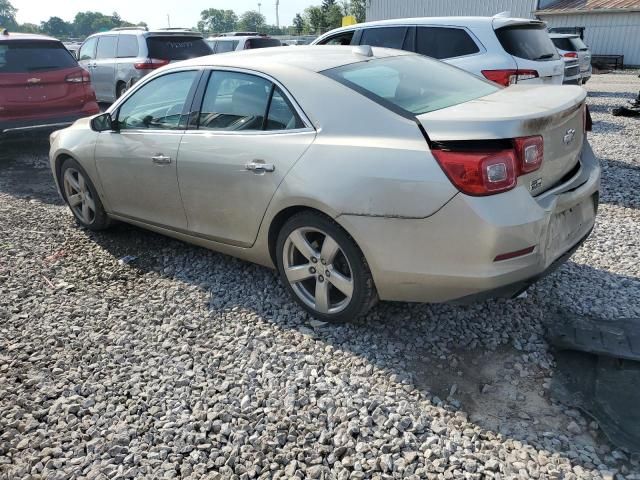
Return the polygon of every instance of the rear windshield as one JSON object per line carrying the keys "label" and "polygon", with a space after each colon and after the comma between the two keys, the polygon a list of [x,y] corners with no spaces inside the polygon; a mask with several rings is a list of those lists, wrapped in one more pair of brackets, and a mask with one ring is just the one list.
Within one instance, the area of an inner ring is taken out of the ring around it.
{"label": "rear windshield", "polygon": [[78,65],[70,52],[66,49],[62,43],[53,41],[33,41],[14,40],[10,41],[0,42],[0,73],[23,73],[56,70],[72,68]]}
{"label": "rear windshield", "polygon": [[282,46],[281,42],[277,39],[267,38],[255,38],[246,40],[246,48],[251,49],[271,47]]}
{"label": "rear windshield", "polygon": [[165,37],[159,36],[147,37],[147,44],[150,58],[154,58],[166,60],[183,60],[211,54],[211,50],[203,38],[188,36],[169,36]]}
{"label": "rear windshield", "polygon": [[368,97],[399,114],[410,117],[456,105],[497,92],[500,88],[471,74],[450,65],[420,55],[408,55],[379,59],[351,64],[324,71],[322,73]]}
{"label": "rear windshield", "polygon": [[514,26],[504,27],[496,30],[496,34],[503,48],[510,54],[516,57],[529,60],[542,61],[554,60],[559,58],[556,48],[551,40],[547,31],[543,25],[518,25]]}

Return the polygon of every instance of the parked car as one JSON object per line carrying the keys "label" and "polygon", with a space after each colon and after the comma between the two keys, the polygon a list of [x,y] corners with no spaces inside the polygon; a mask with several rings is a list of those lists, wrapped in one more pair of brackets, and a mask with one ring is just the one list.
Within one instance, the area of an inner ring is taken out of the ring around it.
{"label": "parked car", "polygon": [[215,37],[210,37],[206,40],[211,49],[214,54],[223,53],[234,51],[282,46],[280,40],[256,33],[250,33],[246,35],[242,32],[234,32]]}
{"label": "parked car", "polygon": [[536,20],[511,18],[501,14],[493,17],[456,17],[396,19],[358,24],[333,30],[321,36],[312,43],[316,45],[366,45],[407,50],[429,56],[441,60],[505,86],[517,83],[546,84],[563,84],[564,65],[550,39],[544,23]]}
{"label": "parked car", "polygon": [[11,131],[67,125],[79,118],[99,113],[99,109],[88,73],[79,66],[76,60],[60,41],[50,37],[39,35],[11,33],[4,29],[0,34],[0,133]]}
{"label": "parked car", "polygon": [[212,54],[201,34],[180,28],[162,29],[149,31],[144,27],[132,28],[127,27],[99,33],[88,37],[82,45],[79,52],[79,63],[90,72],[92,82],[95,88],[97,97],[100,102],[113,102],[123,94],[126,89],[155,69],[172,62]]}
{"label": "parked car", "polygon": [[594,225],[601,169],[587,141],[586,91],[576,86],[519,86],[505,88],[428,57],[397,50],[366,47],[303,47],[297,46],[204,57],[164,67],[137,84],[103,114],[53,134],[50,161],[58,187],[80,225],[93,230],[105,229],[113,218],[278,269],[290,294],[311,314],[328,321],[347,321],[365,313],[378,299],[427,302],[468,301],[489,296],[513,296],[567,259],[586,238]]}
{"label": "parked car", "polygon": [[585,84],[590,79],[592,74],[591,53],[588,47],[577,34],[567,34],[551,33],[550,38],[563,58],[575,59],[579,62],[581,75],[582,84]]}

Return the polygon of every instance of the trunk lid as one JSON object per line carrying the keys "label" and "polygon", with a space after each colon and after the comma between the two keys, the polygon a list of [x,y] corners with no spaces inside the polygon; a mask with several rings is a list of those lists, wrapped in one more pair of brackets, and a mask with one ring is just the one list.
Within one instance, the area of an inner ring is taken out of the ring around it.
{"label": "trunk lid", "polygon": [[577,168],[584,138],[584,119],[583,115],[586,93],[583,88],[570,86],[533,86],[515,85],[490,95],[457,105],[416,116],[432,142],[459,142],[513,139],[519,137],[542,135],[544,143],[544,160],[541,168],[534,172],[518,177],[518,185],[525,185],[533,195],[537,195],[556,185],[568,174]]}

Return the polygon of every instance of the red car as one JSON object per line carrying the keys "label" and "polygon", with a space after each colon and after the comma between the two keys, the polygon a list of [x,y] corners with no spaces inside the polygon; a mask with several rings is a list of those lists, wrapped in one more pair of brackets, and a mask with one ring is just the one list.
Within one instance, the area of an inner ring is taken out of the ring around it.
{"label": "red car", "polygon": [[0,133],[12,131],[68,125],[79,118],[99,113],[99,108],[88,72],[81,68],[76,60],[60,41],[50,37],[39,35],[10,33],[6,30],[0,30]]}

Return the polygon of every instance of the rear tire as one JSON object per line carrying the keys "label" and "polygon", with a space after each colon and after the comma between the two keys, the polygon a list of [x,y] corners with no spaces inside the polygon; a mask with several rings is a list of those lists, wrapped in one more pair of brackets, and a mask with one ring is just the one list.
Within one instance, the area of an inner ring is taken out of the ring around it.
{"label": "rear tire", "polygon": [[311,315],[323,321],[338,323],[352,321],[366,314],[377,301],[377,294],[372,276],[364,256],[352,238],[336,223],[322,214],[311,211],[303,211],[291,217],[283,226],[278,236],[276,247],[277,266],[283,283],[295,300]]}
{"label": "rear tire", "polygon": [[106,229],[110,226],[111,222],[102,204],[94,185],[86,172],[78,162],[72,158],[68,158],[64,162],[61,169],[60,178],[61,189],[63,193],[64,198],[77,221],[80,225],[91,230],[97,231]]}

